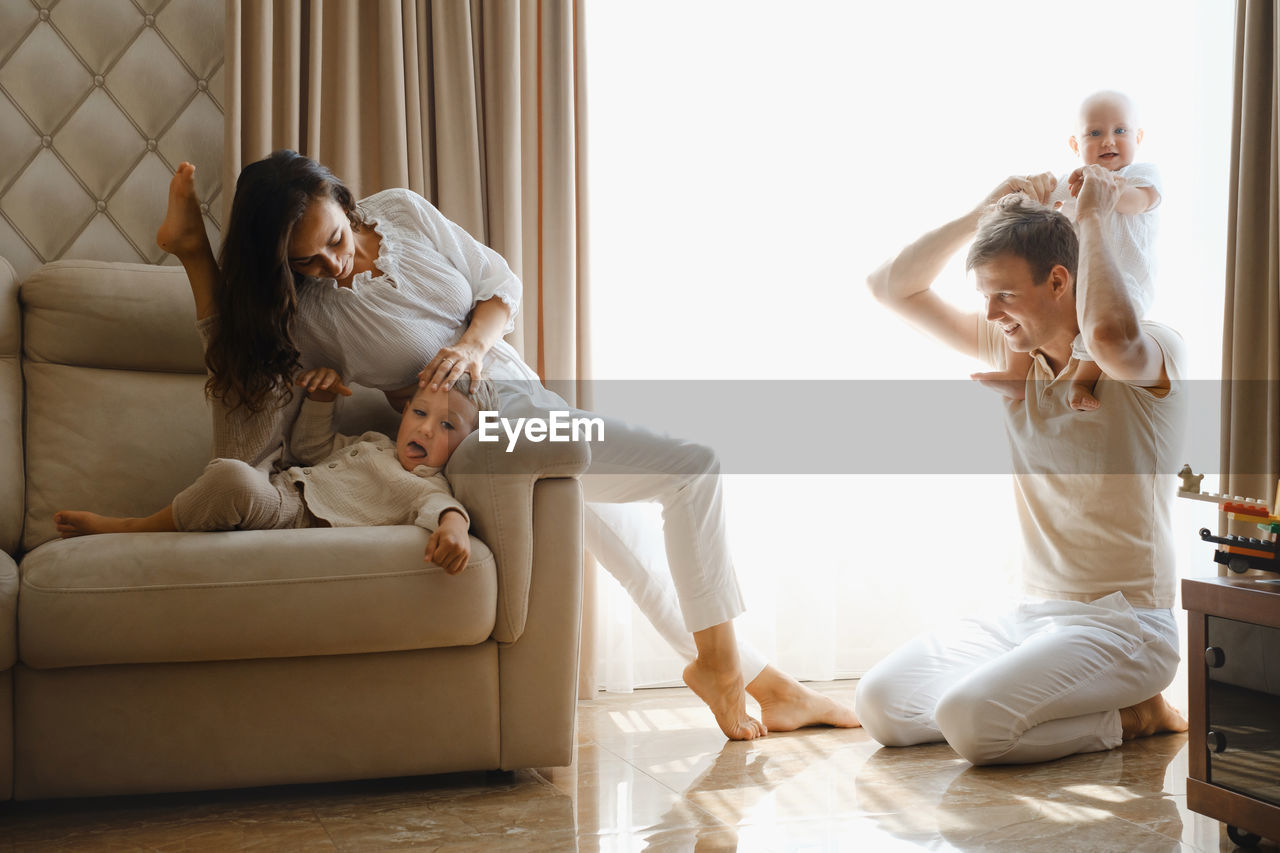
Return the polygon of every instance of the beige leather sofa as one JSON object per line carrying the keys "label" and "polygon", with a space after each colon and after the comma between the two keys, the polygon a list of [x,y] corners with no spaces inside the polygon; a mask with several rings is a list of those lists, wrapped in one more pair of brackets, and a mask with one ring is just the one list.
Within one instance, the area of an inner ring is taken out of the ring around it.
{"label": "beige leather sofa", "polygon": [[[587,466],[587,449],[573,444],[526,444],[519,454],[469,438],[446,470],[475,526],[472,563],[453,577],[421,560],[427,534],[415,527],[112,535],[56,539],[52,512],[76,507],[116,515],[149,515],[200,472],[209,455],[209,417],[202,390],[205,377],[188,285],[177,267],[62,260],[38,269],[19,287],[8,264],[0,264],[0,725],[0,795],[19,799],[201,789],[567,764],[572,756],[581,584],[581,497],[576,475]],[[375,392],[362,392],[343,405],[343,431],[394,427],[396,416]]]}

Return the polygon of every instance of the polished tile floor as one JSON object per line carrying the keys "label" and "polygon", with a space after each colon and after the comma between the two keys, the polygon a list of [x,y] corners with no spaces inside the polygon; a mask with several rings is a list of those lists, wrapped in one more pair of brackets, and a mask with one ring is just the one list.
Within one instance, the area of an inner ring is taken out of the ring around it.
{"label": "polished tile floor", "polygon": [[[0,851],[426,851],[866,851],[945,850],[1060,853],[1114,851],[1222,851],[1235,849],[1220,824],[1187,810],[1185,796],[1186,738],[1170,735],[1133,742],[1115,751],[1022,768],[973,769],[944,745],[885,750],[858,731],[813,730],[765,738],[752,743],[726,743],[696,699],[687,690],[656,690],[580,703],[577,761],[570,767],[504,774],[473,774],[243,791],[0,806]],[[853,699],[852,681],[817,686],[847,702]]]}

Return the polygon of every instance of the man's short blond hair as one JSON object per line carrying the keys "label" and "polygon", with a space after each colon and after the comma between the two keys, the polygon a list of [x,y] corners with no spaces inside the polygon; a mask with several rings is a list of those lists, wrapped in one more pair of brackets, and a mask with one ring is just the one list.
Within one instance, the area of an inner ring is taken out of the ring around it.
{"label": "man's short blond hair", "polygon": [[1054,266],[1061,265],[1068,271],[1074,281],[1077,269],[1079,246],[1078,238],[1072,225],[1065,215],[1033,200],[1020,192],[1002,197],[984,213],[979,221],[977,235],[966,257],[966,272],[984,264],[999,256],[1010,254],[1026,259],[1036,284],[1046,281]]}

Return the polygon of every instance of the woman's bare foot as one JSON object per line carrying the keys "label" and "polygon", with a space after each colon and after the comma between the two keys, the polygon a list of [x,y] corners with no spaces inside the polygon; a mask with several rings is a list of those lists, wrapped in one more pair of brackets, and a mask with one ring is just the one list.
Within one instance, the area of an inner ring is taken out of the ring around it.
{"label": "woman's bare foot", "polygon": [[747,690],[760,704],[762,721],[770,732],[792,731],[807,726],[824,725],[836,727],[859,727],[861,724],[853,710],[828,697],[809,688],[770,665],[747,686]]}
{"label": "woman's bare foot", "polygon": [[766,727],[748,714],[746,708],[746,695],[741,674],[735,667],[729,668],[713,665],[700,656],[686,667],[683,674],[683,680],[712,711],[717,723],[727,737],[733,740],[750,740],[767,734]]}
{"label": "woman's bare foot", "polygon": [[165,218],[156,235],[157,244],[163,249],[179,258],[207,251],[208,239],[194,184],[194,166],[186,161],[179,165],[170,183],[168,205]]}
{"label": "woman's bare foot", "polygon": [[127,532],[132,519],[103,516],[85,511],[60,511],[54,514],[55,525],[59,534],[63,538],[102,533]]}
{"label": "woman's bare foot", "polygon": [[1001,372],[980,372],[969,375],[971,379],[1011,400],[1023,400],[1025,396],[1025,377],[1017,377]]}
{"label": "woman's bare foot", "polygon": [[1133,706],[1120,710],[1123,739],[1129,740],[1161,733],[1178,732],[1186,732],[1189,727],[1188,721],[1159,694]]}

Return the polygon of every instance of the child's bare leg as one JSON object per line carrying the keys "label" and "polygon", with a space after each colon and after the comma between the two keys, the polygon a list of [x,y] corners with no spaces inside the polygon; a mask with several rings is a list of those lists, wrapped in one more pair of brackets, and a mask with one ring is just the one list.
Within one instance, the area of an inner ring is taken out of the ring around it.
{"label": "child's bare leg", "polygon": [[770,665],[747,685],[747,692],[760,703],[762,721],[770,732],[790,731],[807,726],[824,725],[839,727],[857,727],[861,725],[853,710],[824,695],[809,688]]}
{"label": "child's bare leg", "polygon": [[1092,361],[1080,361],[1070,389],[1069,402],[1072,408],[1081,411],[1094,411],[1101,405],[1093,393],[1096,384],[1101,374],[1101,370],[1097,363]]}
{"label": "child's bare leg", "polygon": [[207,235],[194,184],[194,165],[183,161],[179,166],[171,181],[166,216],[157,233],[156,239],[159,246],[179,259],[187,273],[197,307],[197,319],[203,319],[215,313],[214,296],[218,287],[219,270]]}
{"label": "child's bare leg", "polygon": [[724,622],[693,634],[698,656],[684,669],[683,680],[711,709],[719,726],[727,737],[734,740],[748,740],[765,735],[767,731],[763,725],[748,714],[746,708],[746,695],[732,622]]}
{"label": "child's bare leg", "polygon": [[983,372],[971,374],[970,378],[1012,400],[1025,400],[1025,385],[1027,376],[1031,369],[1032,361],[1031,354],[1009,350],[1007,353],[1006,368],[1002,371]]}
{"label": "child's bare leg", "polygon": [[104,516],[84,511],[60,511],[54,514],[55,525],[60,536],[66,538],[90,534],[128,532],[173,532],[177,530],[173,517],[172,504],[149,517],[142,518],[125,518]]}

